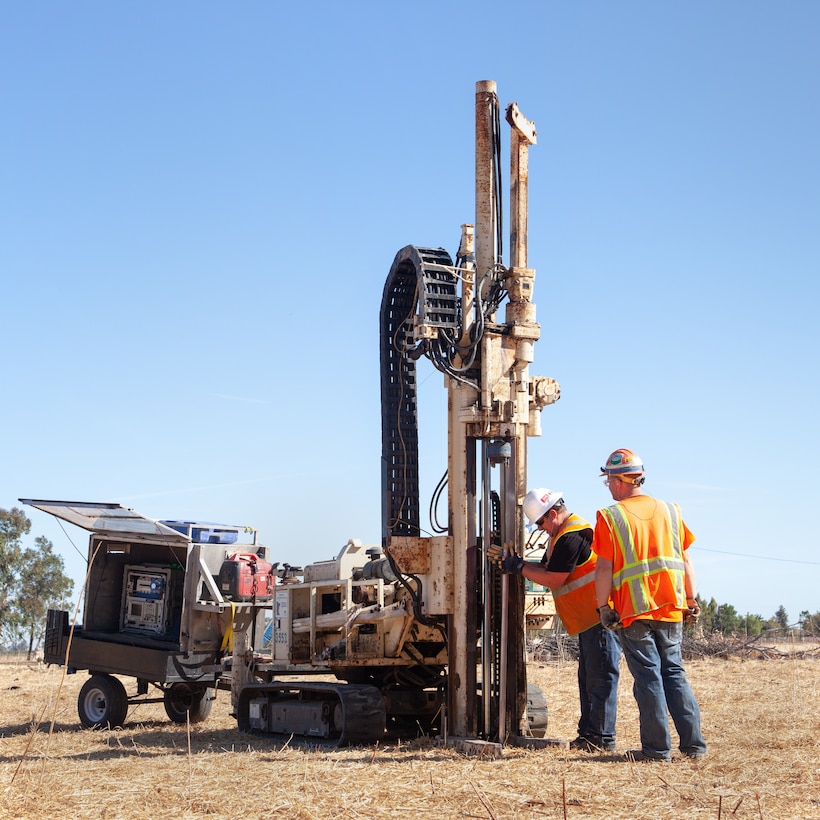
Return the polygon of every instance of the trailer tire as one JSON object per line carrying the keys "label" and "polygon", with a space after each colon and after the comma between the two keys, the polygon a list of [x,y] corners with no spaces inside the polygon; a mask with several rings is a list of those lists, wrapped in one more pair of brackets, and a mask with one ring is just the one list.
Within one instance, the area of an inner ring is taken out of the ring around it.
{"label": "trailer tire", "polygon": [[164,690],[164,706],[167,715],[172,722],[180,724],[202,722],[208,717],[212,709],[216,694],[214,689],[200,686],[194,686],[184,683],[176,683]]}
{"label": "trailer tire", "polygon": [[124,724],[128,707],[128,698],[123,684],[115,677],[105,674],[94,674],[86,682],[81,689],[78,698],[78,712],[80,720],[85,727],[94,729],[119,727]]}

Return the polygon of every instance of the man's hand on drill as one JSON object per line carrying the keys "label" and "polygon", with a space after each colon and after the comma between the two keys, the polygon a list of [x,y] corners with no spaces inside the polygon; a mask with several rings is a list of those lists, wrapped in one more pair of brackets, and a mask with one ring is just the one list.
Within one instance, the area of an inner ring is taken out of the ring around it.
{"label": "man's hand on drill", "polygon": [[515,574],[520,573],[525,563],[525,560],[514,554],[510,554],[502,560],[500,566],[502,573],[511,574]]}
{"label": "man's hand on drill", "polygon": [[525,563],[524,559],[512,552],[504,557],[502,547],[495,545],[491,545],[488,549],[487,554],[489,559],[495,562],[499,567],[502,573],[509,574],[515,574],[520,573]]}

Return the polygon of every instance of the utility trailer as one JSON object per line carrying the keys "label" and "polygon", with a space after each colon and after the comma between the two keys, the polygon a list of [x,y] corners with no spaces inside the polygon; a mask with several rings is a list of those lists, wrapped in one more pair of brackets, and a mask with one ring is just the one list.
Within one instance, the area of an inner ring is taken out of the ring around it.
{"label": "utility trailer", "polygon": [[[88,547],[88,568],[82,623],[72,627],[67,610],[49,610],[44,651],[45,663],[65,664],[69,673],[85,670],[91,673],[78,698],[78,714],[85,727],[115,726],[124,723],[129,704],[162,700],[169,719],[178,723],[203,721],[208,715],[223,675],[221,660],[226,648],[225,636],[236,623],[240,629],[265,629],[259,603],[272,597],[272,584],[267,580],[250,601],[228,601],[219,586],[222,570],[239,562],[232,557],[242,555],[246,564],[265,568],[267,549],[258,544],[254,528],[195,522],[152,520],[118,504],[19,499],[24,503],[91,532]],[[117,676],[136,678],[136,693],[130,696]],[[148,697],[152,686],[161,696]]]}

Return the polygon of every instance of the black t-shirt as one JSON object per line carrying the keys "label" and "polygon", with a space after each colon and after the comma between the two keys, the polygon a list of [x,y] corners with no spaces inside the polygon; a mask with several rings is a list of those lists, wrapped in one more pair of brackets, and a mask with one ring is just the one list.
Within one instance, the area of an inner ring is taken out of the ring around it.
{"label": "black t-shirt", "polygon": [[589,528],[579,531],[575,531],[562,535],[556,542],[548,561],[546,554],[541,562],[548,571],[560,573],[573,571],[577,565],[587,560],[590,555],[590,546],[593,534],[593,529]]}

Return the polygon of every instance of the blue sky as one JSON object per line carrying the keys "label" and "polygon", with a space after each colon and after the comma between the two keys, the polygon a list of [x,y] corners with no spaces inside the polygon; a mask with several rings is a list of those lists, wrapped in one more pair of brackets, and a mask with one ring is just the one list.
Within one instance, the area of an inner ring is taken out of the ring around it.
{"label": "blue sky", "polygon": [[[351,536],[377,544],[381,533],[378,314],[384,283],[397,250],[409,244],[457,249],[460,224],[474,221],[474,98],[476,81],[496,80],[502,108],[514,100],[539,131],[530,155],[529,262],[537,271],[535,299],[542,335],[531,372],[559,380],[563,398],[543,413],[543,437],[529,440],[530,485],[563,490],[572,509],[589,518],[610,499],[597,470],[613,448],[632,447],[648,465],[647,491],[680,503],[697,540],[693,554],[702,595],[769,618],[782,603],[794,623],[801,610],[819,611],[820,558],[812,531],[818,446],[818,270],[820,266],[820,122],[817,101],[819,5],[812,2],[542,2],[492,3],[332,3],[100,2],[5,4],[0,32],[0,269],[4,274],[1,508],[23,497],[120,502],[154,518],[199,519],[257,526],[276,558],[296,564],[332,557]],[[440,375],[429,367],[421,372],[422,511],[446,464],[446,396]],[[32,534],[49,536],[80,585],[87,535],[31,509]]]}

